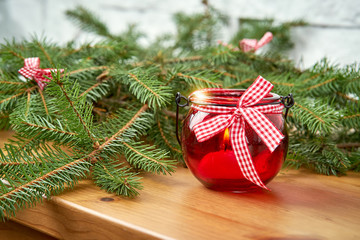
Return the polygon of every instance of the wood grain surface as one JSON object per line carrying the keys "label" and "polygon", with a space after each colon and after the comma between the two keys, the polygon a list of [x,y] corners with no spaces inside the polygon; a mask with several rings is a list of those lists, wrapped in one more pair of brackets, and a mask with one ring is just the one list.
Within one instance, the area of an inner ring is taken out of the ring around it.
{"label": "wood grain surface", "polygon": [[0,240],[55,240],[57,239],[48,235],[37,231],[29,227],[27,227],[21,224],[12,221],[8,221],[4,223],[0,223]]}
{"label": "wood grain surface", "polygon": [[256,239],[260,240],[289,239],[360,239],[360,174],[351,172],[346,176],[340,177],[319,175],[306,170],[282,170],[276,178],[268,185],[272,191],[265,191],[253,193],[243,193],[217,192],[205,188],[192,176],[188,169],[180,167],[172,176],[164,176],[145,174],[143,181],[144,189],[139,197],[129,199],[109,194],[95,186],[90,179],[82,181],[75,188],[44,202],[36,207],[19,212],[14,221],[60,239]]}

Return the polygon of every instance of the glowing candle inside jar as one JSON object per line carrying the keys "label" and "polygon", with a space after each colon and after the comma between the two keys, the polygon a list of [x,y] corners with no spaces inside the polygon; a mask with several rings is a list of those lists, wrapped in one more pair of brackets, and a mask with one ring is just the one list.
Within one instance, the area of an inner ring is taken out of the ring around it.
{"label": "glowing candle inside jar", "polygon": [[200,162],[198,167],[198,171],[202,178],[232,179],[242,177],[244,177],[240,169],[234,153],[232,149],[230,141],[230,137],[228,128],[226,128],[224,132],[222,141],[220,147],[220,151],[212,152],[205,155]]}
{"label": "glowing candle inside jar", "polygon": [[231,149],[230,139],[229,136],[229,131],[227,127],[224,132],[223,139],[223,150]]}

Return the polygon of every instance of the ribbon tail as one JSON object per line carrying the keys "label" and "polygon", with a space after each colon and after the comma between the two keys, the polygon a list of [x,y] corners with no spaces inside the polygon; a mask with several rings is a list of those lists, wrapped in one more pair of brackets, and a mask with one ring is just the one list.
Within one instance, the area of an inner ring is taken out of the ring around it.
{"label": "ribbon tail", "polygon": [[231,127],[231,134],[230,132],[231,143],[238,163],[241,171],[246,179],[264,189],[269,190],[261,180],[257,173],[257,172],[253,164],[252,158],[247,145],[245,133],[245,121],[242,117],[241,120],[237,120]]}
{"label": "ribbon tail", "polygon": [[270,32],[266,32],[262,38],[258,41],[255,47],[255,51],[256,50],[264,46],[270,42],[271,42],[273,38],[273,34]]}
{"label": "ribbon tail", "polygon": [[34,79],[37,83],[40,89],[43,91],[44,89],[47,85],[47,83],[42,80],[44,79],[35,77]]}

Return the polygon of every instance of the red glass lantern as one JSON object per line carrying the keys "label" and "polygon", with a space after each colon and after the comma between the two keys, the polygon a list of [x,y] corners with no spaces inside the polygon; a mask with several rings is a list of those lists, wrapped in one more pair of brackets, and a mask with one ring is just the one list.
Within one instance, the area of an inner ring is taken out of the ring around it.
{"label": "red glass lantern", "polygon": [[[236,107],[238,102],[246,90],[230,89],[226,90],[222,89],[208,89],[199,93],[191,94],[188,99],[192,106],[183,123],[181,138],[181,143],[185,162],[187,166],[193,174],[202,184],[211,189],[222,191],[250,191],[262,189],[259,186],[250,181],[244,176],[243,171],[239,166],[239,162],[236,158],[233,145],[231,144],[229,126],[222,130],[204,142],[199,142],[194,131],[194,127],[213,118],[223,113],[211,113],[202,111],[196,106]],[[270,121],[284,136],[279,145],[271,152],[263,141],[252,127],[245,121],[245,130],[246,142],[256,173],[264,185],[270,182],[277,174],[281,168],[286,157],[288,146],[288,136],[285,121],[282,113],[274,113],[264,114]],[[292,95],[281,97],[274,93],[268,93],[261,101],[257,102],[256,106],[272,105],[275,106],[283,105],[286,109],[290,108],[294,103]],[[181,98],[187,99],[178,93],[177,101],[179,107]]]}

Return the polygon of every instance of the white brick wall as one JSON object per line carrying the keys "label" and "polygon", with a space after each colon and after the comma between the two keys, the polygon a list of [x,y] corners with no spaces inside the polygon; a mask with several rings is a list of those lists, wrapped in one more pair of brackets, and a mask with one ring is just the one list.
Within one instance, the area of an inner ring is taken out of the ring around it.
{"label": "white brick wall", "polygon": [[[32,35],[45,36],[54,41],[62,43],[74,39],[85,41],[94,40],[94,36],[80,32],[65,16],[65,10],[73,8],[77,5],[82,5],[97,13],[108,25],[111,31],[116,33],[125,30],[129,23],[137,23],[140,30],[144,31],[150,39],[154,39],[158,34],[175,31],[171,16],[180,10],[189,13],[202,11],[201,0],[143,0],[139,1],[129,0],[94,0],[90,1],[82,0],[0,0],[0,43],[3,38],[14,38],[28,37]],[[360,1],[354,0],[298,0],[294,1],[280,0],[256,0],[252,1],[246,0],[210,0],[209,2],[231,17],[231,24],[228,29],[224,29],[224,41],[237,29],[237,17],[273,18],[279,21],[302,19],[310,23],[319,24],[336,25],[341,27],[335,28],[303,27],[293,30],[296,46],[289,54],[301,67],[308,67],[326,55],[333,63],[348,64],[359,61],[360,49]]]}

